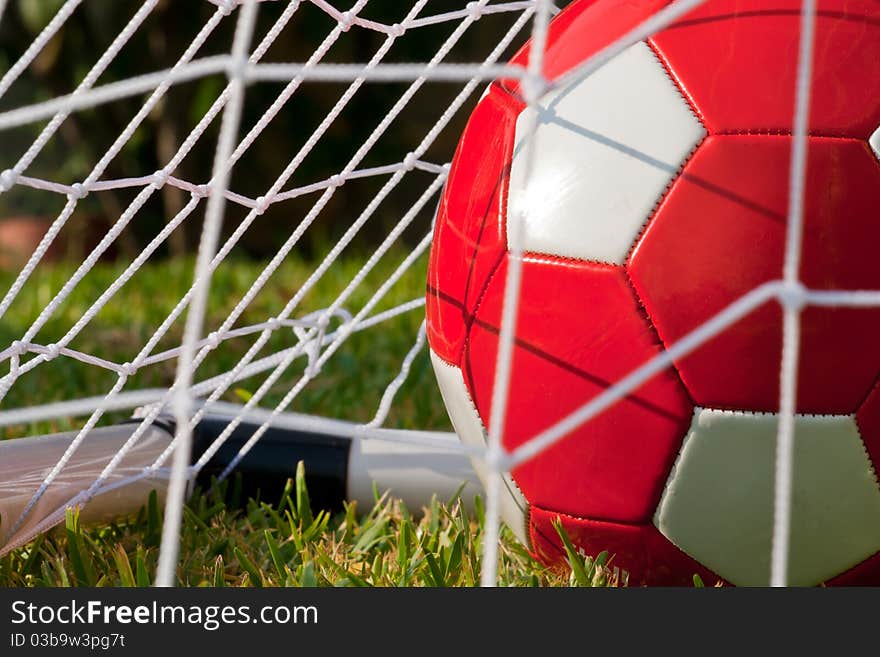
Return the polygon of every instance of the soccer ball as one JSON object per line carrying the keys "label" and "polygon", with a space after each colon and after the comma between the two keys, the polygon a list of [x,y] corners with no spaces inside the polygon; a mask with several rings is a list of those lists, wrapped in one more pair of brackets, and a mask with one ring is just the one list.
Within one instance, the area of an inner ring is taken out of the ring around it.
{"label": "soccer ball", "polygon": [[[562,419],[751,290],[782,276],[800,25],[800,0],[710,0],[645,41],[633,45],[591,75],[575,75],[528,107],[518,81],[496,80],[479,101],[459,142],[439,209],[429,269],[427,313],[432,362],[454,427],[465,444],[485,445],[511,239],[525,255],[503,445],[510,450]],[[588,555],[608,550],[633,584],[690,584],[697,573],[704,581],[761,586],[769,581],[782,324],[780,304],[770,300],[534,458],[515,468],[503,487],[502,518],[541,560],[554,563],[564,558],[553,522],[558,517],[575,544]],[[809,306],[802,311],[788,582],[796,585],[880,583],[880,492],[876,471],[880,453],[880,309]],[[801,280],[810,290],[880,290],[880,5],[874,0],[818,0],[810,114]],[[550,24],[544,76],[555,80],[668,4],[666,0],[583,0],[573,3]],[[527,172],[523,152],[533,120],[533,167]],[[514,238],[508,228],[515,215],[523,218]],[[526,64],[528,45],[513,61]]]}

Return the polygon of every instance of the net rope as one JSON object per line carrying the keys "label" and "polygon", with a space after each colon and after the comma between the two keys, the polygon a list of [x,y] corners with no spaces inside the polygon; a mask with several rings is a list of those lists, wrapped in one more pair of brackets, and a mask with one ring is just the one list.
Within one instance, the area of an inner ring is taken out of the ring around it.
{"label": "net rope", "polygon": [[[177,558],[177,532],[185,487],[244,420],[260,415],[259,426],[223,474],[227,475],[351,336],[425,308],[420,297],[383,310],[380,303],[429,249],[431,232],[425,234],[359,308],[351,308],[355,294],[418,218],[430,215],[449,173],[448,161],[434,162],[426,156],[432,144],[486,81],[502,77],[519,79],[525,101],[533,107],[544,94],[595,72],[614,57],[700,5],[705,0],[676,0],[556,81],[540,76],[550,20],[559,8],[548,0],[467,2],[459,9],[426,15],[428,0],[418,0],[393,24],[361,17],[370,0],[358,0],[344,10],[325,0],[205,0],[214,10],[172,67],[100,85],[101,76],[155,10],[159,0],[145,0],[71,93],[0,111],[0,132],[48,121],[14,165],[0,173],[0,195],[18,187],[63,197],[64,206],[0,302],[0,320],[7,314],[84,197],[112,189],[138,192],[97,244],[19,338],[0,350],[0,363],[8,363],[8,371],[0,377],[0,427],[70,416],[87,416],[83,426],[9,531],[14,533],[105,413],[147,405],[134,432],[93,483],[68,503],[81,504],[120,482],[107,483],[110,475],[160,414],[175,413],[178,431],[167,450],[134,479],[150,477],[171,467],[171,483],[157,583],[173,585]],[[781,304],[784,318],[774,496],[774,517],[770,582],[785,586],[788,566],[795,407],[800,313],[807,306],[880,307],[880,292],[863,290],[810,291],[799,281],[815,0],[804,0],[802,7],[784,277],[754,289],[567,416],[509,452],[502,447],[521,280],[522,253],[512,251],[506,281],[487,449],[453,448],[485,460],[489,470],[481,584],[493,585],[497,579],[502,474],[534,457],[765,302]],[[182,224],[203,210],[205,215],[192,285],[129,362],[115,362],[73,347],[74,341]],[[263,194],[253,198],[230,189],[231,171],[304,84],[312,82],[347,83],[337,101]],[[141,176],[105,179],[109,166],[172,87],[219,73],[228,81],[164,167]],[[374,181],[379,190],[278,313],[252,324],[238,322],[341,187],[353,181]],[[269,206],[309,196],[318,198],[219,326],[204,328],[212,276]],[[184,191],[190,198],[59,339],[46,345],[37,336],[146,204],[165,185]],[[74,183],[26,174],[71,114],[149,94],[85,178]],[[392,83],[396,101],[337,174],[305,184],[289,182],[367,82]],[[329,306],[297,315],[303,300],[403,181],[421,192]],[[8,408],[1,403],[22,376],[61,357],[114,373],[117,379],[105,395]],[[421,89],[427,82],[459,83],[457,95],[398,161],[366,166],[363,162]],[[265,377],[226,429],[192,467],[187,462],[191,432],[206,412],[240,380]],[[333,26],[308,60],[300,63],[263,63],[263,58],[291,21],[307,9],[331,17]],[[482,61],[452,64],[445,61],[468,30],[486,15],[511,16],[508,30]],[[0,101],[82,4],[84,0],[68,0],[0,79]],[[382,426],[426,341],[423,321],[372,416],[353,437],[367,440]],[[450,32],[431,60],[421,63],[385,63],[396,40],[418,29],[449,24]],[[384,39],[368,62],[348,64],[324,62],[329,50],[351,30],[371,30]],[[221,123],[211,179],[201,183],[176,176],[179,167],[218,119]],[[200,365],[225,342],[253,341],[231,370],[199,380],[194,377]],[[284,87],[250,127],[241,114],[249,83],[284,82]],[[167,389],[126,390],[137,371],[170,362],[178,365],[174,383]],[[229,54],[198,56],[216,29],[228,19],[237,23]],[[499,63],[510,47],[529,36],[534,44],[526,67]],[[258,34],[257,20],[262,4],[283,5],[283,11],[264,34]],[[226,203],[243,208],[246,214],[227,238],[221,238]],[[186,324],[180,345],[157,352],[161,341],[181,318]],[[282,331],[292,343],[266,357],[260,352]],[[283,380],[288,392],[270,409],[259,405]],[[449,443],[413,431],[411,441],[451,450]],[[282,378],[302,359],[303,371],[290,381]],[[522,153],[527,171],[533,164],[529,139]],[[60,509],[40,524],[47,528],[59,520]],[[512,216],[509,231],[518,231],[522,217]],[[0,0],[0,21],[5,19],[6,1]],[[238,141],[239,126],[248,130]]]}

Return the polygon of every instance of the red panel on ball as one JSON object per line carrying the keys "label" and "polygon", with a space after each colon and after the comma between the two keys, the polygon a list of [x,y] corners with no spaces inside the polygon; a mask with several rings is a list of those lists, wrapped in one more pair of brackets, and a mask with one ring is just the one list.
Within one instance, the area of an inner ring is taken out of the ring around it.
{"label": "red panel on ball", "polygon": [[[793,121],[799,43],[801,0],[710,0],[653,38],[652,42],[667,64],[671,73],[702,115],[710,132],[790,132]],[[875,101],[880,95],[880,4],[874,0],[819,0],[816,23],[810,119],[810,133],[867,138],[880,124],[880,105]]]}
{"label": "red panel on ball", "polygon": [[[532,255],[525,261],[504,444],[510,450],[559,421],[755,287],[781,277],[786,231],[792,122],[801,0],[709,0],[651,39],[652,46],[710,132],[656,210],[625,268]],[[777,411],[781,346],[781,310],[771,301],[681,361],[564,438],[512,473],[531,507],[530,539],[537,557],[555,563],[563,556],[550,520],[560,514],[575,544],[589,554],[607,550],[631,573],[630,584],[690,584],[696,572],[708,586],[720,580],[660,534],[650,522],[691,419],[692,404],[755,411]],[[876,251],[880,241],[880,166],[866,141],[880,123],[880,4],[875,0],[818,0],[801,278],[809,288],[833,290],[880,289]],[[507,263],[503,209],[516,117],[523,107],[506,92],[519,93],[518,82],[503,80],[479,106],[458,149],[438,218],[428,284],[429,341],[440,357],[460,365],[483,422],[488,425]],[[880,461],[880,391],[869,394],[880,368],[880,308],[807,308],[803,311],[797,411],[804,413],[857,413],[857,421],[875,469]],[[550,25],[543,74],[555,80],[667,5],[670,0],[575,0]],[[879,582],[880,554],[828,582],[846,584]],[[527,64],[528,45],[512,61]]]}
{"label": "red panel on ball", "polygon": [[[628,268],[634,284],[667,347],[756,286],[782,276],[791,139],[787,137],[753,136],[710,137],[698,150],[672,188],[633,253]],[[801,276],[806,286],[817,289],[880,289],[876,247],[880,240],[880,166],[863,141],[811,137],[809,142],[806,208]],[[880,367],[880,309],[808,308],[803,312],[797,410],[809,413],[852,413],[865,396]],[[781,353],[781,309],[772,301],[729,328],[676,365],[695,402],[709,407],[771,411],[778,410],[778,376]]]}
{"label": "red panel on ball", "polygon": [[[658,342],[634,296],[622,267],[530,255],[524,261],[520,307],[504,444],[510,450],[561,419],[661,352]],[[692,406],[674,370],[666,370],[541,454],[514,470],[514,477],[528,500],[533,504],[573,515],[627,522],[644,521],[651,516],[692,415]],[[483,420],[489,416],[507,264],[506,260],[491,280],[472,326],[465,358],[471,392]]]}
{"label": "red panel on ball", "polygon": [[553,525],[554,519],[559,518],[565,531],[575,546],[585,554],[594,557],[606,550],[613,558],[610,564],[628,572],[631,585],[641,584],[642,577],[647,568],[646,541],[646,525],[621,524],[608,522],[587,520],[532,506],[530,510],[530,539],[534,555],[542,562],[548,564],[562,563],[566,556],[560,539]]}
{"label": "red panel on ball", "polygon": [[[650,17],[657,11],[669,4],[671,0],[632,0],[622,3],[617,0],[581,0],[571,4],[553,20],[548,31],[548,37],[543,62],[543,75],[549,79],[554,79],[574,68]],[[527,66],[531,45],[527,44],[512,58],[511,63]],[[503,80],[502,85],[517,96],[520,92],[519,80]]]}
{"label": "red panel on ball", "polygon": [[644,583],[652,585],[681,586],[694,586],[694,575],[698,575],[705,586],[730,585],[728,582],[712,571],[703,566],[672,543],[653,525],[649,525],[646,532],[647,570],[643,579]]}
{"label": "red panel on ball", "polygon": [[827,584],[831,586],[880,586],[880,553],[877,553],[847,571],[828,581]]}
{"label": "red panel on ball", "polygon": [[710,586],[726,582],[673,545],[651,524],[625,524],[606,522],[563,515],[545,509],[532,507],[530,518],[530,536],[535,556],[544,563],[559,563],[566,557],[561,542],[552,523],[558,516],[566,533],[575,545],[587,555],[593,557],[606,550],[611,558],[610,565],[629,573],[629,586],[655,585],[664,586],[694,586],[694,575],[699,575],[705,585]]}
{"label": "red panel on ball", "polygon": [[857,412],[856,419],[859,431],[873,465],[875,476],[880,472],[880,381],[873,388]]}
{"label": "red panel on ball", "polygon": [[427,335],[432,348],[441,358],[458,365],[472,311],[489,276],[506,250],[505,225],[502,208],[506,202],[508,166],[512,156],[516,118],[523,106],[493,84],[489,93],[477,106],[458,145],[438,212],[428,272],[427,313]]}

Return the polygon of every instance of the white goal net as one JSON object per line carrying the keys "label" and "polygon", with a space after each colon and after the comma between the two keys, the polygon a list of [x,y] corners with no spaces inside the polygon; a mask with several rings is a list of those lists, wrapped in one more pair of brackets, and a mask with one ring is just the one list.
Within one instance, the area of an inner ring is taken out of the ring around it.
{"label": "white goal net", "polygon": [[[260,418],[239,454],[244,455],[283,412],[304,412],[304,425],[317,430],[341,417],[357,423],[361,439],[383,426],[402,430],[393,439],[484,457],[489,468],[483,583],[495,582],[501,474],[526,461],[767,300],[777,298],[786,310],[776,470],[773,583],[785,584],[791,479],[798,317],[803,304],[879,305],[877,292],[808,292],[797,281],[804,174],[804,151],[811,29],[803,31],[792,167],[786,278],[763,286],[510,454],[501,449],[519,286],[518,255],[511,253],[488,446],[482,454],[426,430],[448,430],[445,417],[429,416],[420,427],[396,408],[418,405],[437,393],[425,356],[424,277],[434,215],[458,136],[485,85],[499,77],[521,79],[529,103],[551,87],[539,75],[548,22],[566,3],[541,0],[478,0],[471,2],[356,0],[193,0],[189,2],[73,0],[18,4],[12,23],[14,0],[0,0],[0,78],[0,212],[37,232],[23,247],[0,235],[4,274],[0,302],[0,428],[6,438],[74,430],[45,479],[28,483],[18,517],[2,519],[0,548],[8,550],[63,519],[63,507],[84,504],[108,489],[165,476],[169,481],[157,583],[173,585],[179,528],[188,483],[245,418]],[[123,444],[61,504],[40,502],[98,428],[129,418],[137,408],[139,417]],[[700,0],[677,0],[577,68],[582,76],[701,4]],[[194,465],[189,462],[193,429],[209,408],[230,401],[240,402],[229,426]],[[174,419],[174,438],[134,467],[129,460],[162,416]],[[504,64],[529,37],[534,43],[527,68]],[[64,58],[70,48],[86,49],[79,68]],[[816,3],[804,1],[803,26],[810,26]],[[77,21],[86,41],[74,43],[67,28]]]}

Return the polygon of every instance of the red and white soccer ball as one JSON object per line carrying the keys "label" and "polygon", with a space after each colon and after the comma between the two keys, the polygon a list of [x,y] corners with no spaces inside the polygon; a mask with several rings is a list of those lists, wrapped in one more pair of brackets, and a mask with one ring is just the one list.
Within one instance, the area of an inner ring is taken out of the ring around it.
{"label": "red and white soccer ball", "polygon": [[[533,170],[527,175],[521,151],[525,126],[534,118],[514,80],[493,83],[478,104],[460,141],[438,214],[428,281],[428,335],[439,384],[456,431],[464,442],[483,446],[489,417],[509,249],[508,220],[522,211],[523,275],[504,446],[511,450],[575,410],[755,287],[782,277],[801,0],[710,0],[648,40],[634,45],[596,72],[539,99]],[[782,328],[780,305],[770,301],[527,463],[515,468],[503,495],[503,518],[543,561],[559,561],[562,553],[551,521],[559,516],[572,540],[589,555],[607,549],[635,584],[690,584],[694,575],[740,585],[767,584],[771,551],[774,467]],[[880,583],[880,386],[880,310],[808,307],[803,312],[797,404],[789,583]],[[880,289],[880,4],[874,0],[819,0],[809,125],[807,186],[801,279],[809,288],[827,290]],[[552,21],[543,72],[551,80],[559,77],[667,4],[668,0],[579,0]],[[514,61],[527,62],[527,47]]]}

